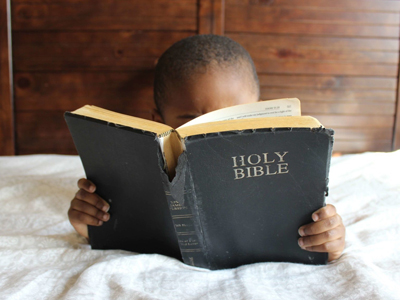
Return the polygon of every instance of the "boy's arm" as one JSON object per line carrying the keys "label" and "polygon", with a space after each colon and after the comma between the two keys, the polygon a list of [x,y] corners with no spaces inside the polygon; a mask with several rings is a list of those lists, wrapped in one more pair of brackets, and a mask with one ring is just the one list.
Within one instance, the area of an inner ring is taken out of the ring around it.
{"label": "boy's arm", "polygon": [[339,258],[344,250],[345,244],[345,228],[340,215],[337,214],[336,209],[333,205],[329,204],[328,205],[316,211],[312,214],[312,218],[315,222],[299,227],[299,233],[301,237],[298,241],[300,247],[305,250],[317,252],[329,252],[328,260],[331,261]]}
{"label": "boy's arm", "polygon": [[88,239],[88,230],[87,225],[97,226],[101,226],[104,221],[108,221],[111,216],[107,213],[109,209],[109,204],[99,196],[95,193],[96,187],[92,182],[84,178],[78,179],[78,184],[79,190],[72,201],[68,212],[68,216],[71,224],[79,234],[83,236]]}

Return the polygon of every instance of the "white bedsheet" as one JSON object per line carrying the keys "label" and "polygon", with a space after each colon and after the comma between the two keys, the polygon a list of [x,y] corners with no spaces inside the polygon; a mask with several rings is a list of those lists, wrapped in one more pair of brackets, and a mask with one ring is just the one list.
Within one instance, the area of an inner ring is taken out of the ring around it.
{"label": "white bedsheet", "polygon": [[400,151],[389,153],[367,153],[334,158],[331,165],[330,192],[327,202],[335,204],[347,227],[347,242],[343,256],[338,260],[325,266],[314,266],[285,263],[262,263],[244,266],[232,270],[212,271],[187,266],[176,260],[160,255],[146,255],[113,250],[105,251],[91,250],[86,241],[75,233],[67,218],[67,210],[75,192],[77,179],[85,175],[77,156],[40,155],[13,157],[0,157],[0,299],[226,299],[400,299]]}

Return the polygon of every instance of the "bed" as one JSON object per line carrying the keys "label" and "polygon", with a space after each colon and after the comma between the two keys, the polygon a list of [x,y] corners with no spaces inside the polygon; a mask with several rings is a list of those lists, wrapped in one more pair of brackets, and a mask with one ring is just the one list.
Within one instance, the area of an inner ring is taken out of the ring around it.
{"label": "bed", "polygon": [[115,250],[102,251],[91,250],[85,239],[75,233],[67,218],[67,210],[75,192],[77,179],[85,176],[78,156],[34,155],[10,157],[0,157],[0,299],[226,299],[400,299],[400,174],[400,151],[385,153],[366,153],[340,156],[332,159],[330,178],[330,192],[326,202],[334,204],[341,215],[347,228],[346,247],[341,258],[324,266],[315,266],[286,263],[260,263],[227,270],[213,271],[188,266],[174,259],[156,254],[141,254]]}

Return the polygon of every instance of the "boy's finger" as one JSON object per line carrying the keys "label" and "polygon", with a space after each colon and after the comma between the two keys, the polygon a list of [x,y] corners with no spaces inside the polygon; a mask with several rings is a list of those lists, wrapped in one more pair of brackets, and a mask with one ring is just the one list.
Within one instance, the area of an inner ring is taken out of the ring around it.
{"label": "boy's finger", "polygon": [[89,180],[85,178],[80,178],[82,179],[79,179],[77,184],[80,189],[83,189],[91,193],[92,193],[96,190],[96,186]]}
{"label": "boy's finger", "polygon": [[103,224],[103,221],[98,219],[94,217],[81,212],[70,208],[70,210],[68,212],[69,218],[72,225],[74,225],[74,223],[85,224],[95,226],[99,226]]}
{"label": "boy's finger", "polygon": [[97,208],[106,212],[108,211],[110,207],[108,203],[103,199],[99,196],[97,194],[88,192],[83,189],[81,189],[76,193],[75,198],[86,202]]}
{"label": "boy's finger", "polygon": [[299,246],[303,248],[306,247],[321,245],[330,241],[332,241],[340,238],[344,236],[345,234],[345,229],[343,225],[339,225],[339,226],[319,234],[315,235],[308,236],[302,237],[298,239]]}
{"label": "boy's finger", "polygon": [[336,215],[329,217],[330,218],[323,219],[317,222],[308,224],[300,227],[298,231],[299,235],[302,236],[316,235],[334,228],[342,224],[342,220],[340,216],[336,214]]}
{"label": "boy's finger", "polygon": [[308,251],[317,252],[340,252],[343,250],[344,246],[343,237],[332,241],[330,241],[321,245],[312,246],[301,248]]}
{"label": "boy's finger", "polygon": [[335,206],[331,205],[332,204],[327,204],[326,206],[319,209],[312,214],[312,219],[315,221],[323,220],[335,215],[336,214],[336,210]]}
{"label": "boy's finger", "polygon": [[[72,200],[71,205],[71,210],[78,211],[93,217],[97,218],[98,220],[107,221],[109,220],[110,215],[98,209],[92,205],[86,202],[75,198],[75,199]],[[77,221],[81,221],[79,218]],[[80,217],[79,215],[76,216]]]}
{"label": "boy's finger", "polygon": [[344,249],[345,248],[338,250],[340,251],[333,252],[329,252],[328,257],[328,261],[331,262],[332,260],[336,260],[336,259],[340,258],[341,255]]}

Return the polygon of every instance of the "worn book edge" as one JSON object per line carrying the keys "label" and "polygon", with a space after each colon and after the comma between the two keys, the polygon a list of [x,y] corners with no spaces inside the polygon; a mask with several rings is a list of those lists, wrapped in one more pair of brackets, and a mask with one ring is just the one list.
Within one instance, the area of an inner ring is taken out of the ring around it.
{"label": "worn book edge", "polygon": [[[209,258],[209,248],[210,242],[202,228],[206,228],[204,224],[204,213],[199,205],[201,197],[198,196],[199,192],[194,183],[187,156],[185,159],[187,165],[184,169],[187,174],[187,184],[190,188],[190,192],[188,196],[181,200],[182,202],[179,201],[181,205],[189,205],[192,211],[192,217],[194,226],[196,229],[196,235],[194,235],[199,244],[199,253],[193,258],[187,255],[181,254],[185,263],[199,267],[207,268],[213,270],[217,270],[221,268]],[[192,135],[185,138],[188,142],[203,139],[212,138],[218,135],[224,135],[225,138],[239,134],[253,134],[266,129],[270,132],[307,132],[327,135],[329,138],[329,143],[327,151],[328,155],[327,155],[325,179],[324,197],[323,206],[326,205],[325,199],[328,194],[329,170],[334,137],[333,139],[334,131],[321,126],[317,128],[315,127],[310,128],[306,127],[275,128],[262,128],[251,130],[236,131],[214,134],[208,134]],[[319,262],[314,262],[309,255],[310,261],[301,263],[310,264],[328,264],[328,253],[324,252],[325,253],[315,253],[316,256],[320,256]],[[182,155],[186,156],[186,151]],[[298,261],[290,261],[294,263]]]}
{"label": "worn book edge", "polygon": [[155,133],[162,147],[162,151],[165,159],[165,168],[171,180],[174,177],[179,155],[184,151],[184,139],[189,136],[228,131],[267,128],[317,128],[323,126],[317,119],[307,116],[273,117],[253,118],[222,121],[211,122],[198,124],[175,129],[167,125],[157,122],[131,116],[111,111],[92,105],[86,105],[70,113],[104,121],[110,123],[116,124]]}

